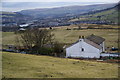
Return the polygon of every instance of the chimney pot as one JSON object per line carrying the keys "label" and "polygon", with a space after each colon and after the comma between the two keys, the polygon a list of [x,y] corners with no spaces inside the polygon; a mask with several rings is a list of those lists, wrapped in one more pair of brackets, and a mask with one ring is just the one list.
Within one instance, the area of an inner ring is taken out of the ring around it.
{"label": "chimney pot", "polygon": [[81,37],[82,36],[79,36],[79,40]]}
{"label": "chimney pot", "polygon": [[82,39],[84,39],[84,36],[82,36]]}

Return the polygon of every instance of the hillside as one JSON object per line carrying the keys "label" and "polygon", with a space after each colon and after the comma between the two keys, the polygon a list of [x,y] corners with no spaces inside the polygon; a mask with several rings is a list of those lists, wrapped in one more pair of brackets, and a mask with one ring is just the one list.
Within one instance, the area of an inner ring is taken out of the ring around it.
{"label": "hillside", "polygon": [[101,10],[104,9],[115,6],[115,4],[95,4],[97,5],[92,5],[78,6],[80,5],[76,6],[68,6],[53,8],[47,8],[35,9],[23,10],[19,12],[22,14],[33,16],[36,18],[52,17],[59,17],[57,16],[62,17],[66,15],[67,15],[71,16],[80,14],[87,13],[91,11]]}
{"label": "hillside", "polygon": [[26,22],[27,18],[29,20],[31,17],[27,15],[24,15],[18,12],[6,12],[2,11],[4,12],[0,12],[0,16],[2,17],[2,23],[5,24],[13,24]]}
{"label": "hillside", "polygon": [[2,74],[4,78],[44,78],[42,77],[47,78],[117,78],[118,74],[118,65],[116,64],[105,63],[97,62],[88,61],[80,60],[71,59],[59,58],[47,56],[39,56],[26,54],[14,53],[3,52],[2,55],[3,53],[3,74]]}
{"label": "hillside", "polygon": [[101,10],[92,11],[88,13],[84,14],[83,13],[81,17],[81,15],[78,17],[69,21],[73,22],[79,22],[80,21],[85,23],[89,23],[90,21],[90,23],[103,24],[117,24],[118,22],[118,7],[120,4],[117,5],[113,7],[108,8]]}
{"label": "hillside", "polygon": [[[2,31],[13,31],[18,30],[18,25],[23,24],[29,23],[31,24],[32,22],[32,25],[28,27],[48,27],[52,26],[50,27],[57,26],[55,27],[60,26],[67,26],[72,24],[89,23],[91,24],[94,23],[98,24],[102,22],[103,24],[108,23],[106,24],[113,23],[117,23],[117,17],[119,17],[115,14],[117,14],[117,11],[113,9],[114,10],[108,10],[108,8],[111,8],[115,6],[117,4],[113,3],[115,4],[103,4],[87,5],[81,6],[77,5],[71,6],[67,6],[52,8],[48,8],[32,9],[24,10],[17,12],[2,12],[2,14],[1,13],[0,15],[2,15],[2,24],[3,24],[2,27],[3,27]],[[105,15],[107,15],[107,17],[104,17],[104,13],[102,12],[106,9],[109,11],[105,12]],[[98,12],[101,12],[99,16],[98,13]]]}
{"label": "hillside", "polygon": [[113,4],[99,4],[93,5],[77,6],[68,6],[52,8],[48,8],[34,9],[23,10],[19,12],[4,12],[1,14],[0,15],[2,15],[2,31],[15,31],[19,29],[19,25],[24,24],[30,24],[29,27],[29,28],[33,28],[35,27],[40,28],[51,27],[68,26],[72,24],[79,24],[83,23],[92,24],[104,24],[109,25],[113,24],[114,25],[118,23],[118,12],[116,8],[117,8],[116,4],[115,3]]}

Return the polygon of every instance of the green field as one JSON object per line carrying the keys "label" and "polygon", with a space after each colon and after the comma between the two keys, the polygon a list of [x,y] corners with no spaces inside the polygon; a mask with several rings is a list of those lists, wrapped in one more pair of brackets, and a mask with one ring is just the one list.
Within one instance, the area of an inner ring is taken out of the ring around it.
{"label": "green field", "polygon": [[[118,39],[118,30],[116,29],[90,29],[76,30],[71,29],[73,30],[66,30],[67,27],[71,28],[69,27],[71,26],[63,26],[65,27],[52,28],[54,29],[50,31],[54,34],[55,34],[55,40],[59,41],[60,43],[64,43],[68,44],[67,43],[71,44],[75,42],[79,39],[79,36],[87,36],[93,34],[98,35],[96,36],[100,36],[106,39],[105,42],[105,47],[110,47],[115,46],[113,47],[118,47],[118,41],[117,43]],[[9,44],[15,44],[15,37],[16,39],[14,32],[3,32],[3,36],[2,37],[3,43],[4,45]]]}
{"label": "green field", "polygon": [[[96,13],[84,15],[74,19],[70,20],[71,21],[98,21],[96,20],[105,21],[110,21],[112,23],[113,22],[114,23],[118,23],[118,10],[114,8],[112,9],[111,9],[99,12],[94,12]],[[99,16],[99,17],[98,18],[98,16]]]}
{"label": "green field", "polygon": [[3,74],[2,74],[4,78],[117,78],[118,76],[118,66],[117,64],[105,63],[97,62],[93,61],[77,60],[73,59],[59,58],[47,56],[43,56],[31,55],[27,54],[13,53],[4,52],[2,53],[3,57],[3,65],[2,70],[3,68]]}

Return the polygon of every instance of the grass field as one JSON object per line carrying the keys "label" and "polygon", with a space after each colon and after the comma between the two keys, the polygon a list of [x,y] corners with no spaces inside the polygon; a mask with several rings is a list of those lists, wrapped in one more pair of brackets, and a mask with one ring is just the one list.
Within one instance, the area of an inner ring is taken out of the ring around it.
{"label": "grass field", "polygon": [[59,58],[47,56],[41,56],[25,54],[15,53],[4,52],[2,53],[3,57],[3,73],[3,77],[8,78],[117,78],[118,76],[118,65],[116,64],[107,63],[95,62],[81,60],[69,59],[63,58]]}
{"label": "grass field", "polygon": [[[117,43],[118,39],[118,30],[116,29],[90,29],[76,30],[71,29],[73,30],[67,30],[65,29],[69,27],[70,29],[70,26],[65,26],[63,27],[53,28],[53,30],[51,30],[54,35],[55,33],[55,39],[61,43],[69,43],[71,44],[75,42],[79,39],[79,36],[87,36],[93,34],[94,34],[98,36],[100,36],[106,39],[105,42],[105,47],[110,47],[115,46],[113,47],[118,47],[118,41]],[[15,44],[15,36],[14,32],[3,32],[3,36],[2,37],[3,43],[4,45],[9,44]]]}
{"label": "grass field", "polygon": [[14,32],[2,32],[2,42],[4,45],[11,44],[15,44],[15,36]]}
{"label": "grass field", "polygon": [[53,29],[53,31],[52,31],[55,35],[56,40],[62,43],[72,43],[76,42],[79,38],[79,36],[87,36],[93,34],[98,35],[96,36],[100,36],[106,39],[105,42],[105,47],[112,47],[113,46],[118,47],[118,41],[117,43],[118,39],[118,30],[116,29],[90,29],[76,30],[66,30],[67,27],[64,27],[60,28]]}

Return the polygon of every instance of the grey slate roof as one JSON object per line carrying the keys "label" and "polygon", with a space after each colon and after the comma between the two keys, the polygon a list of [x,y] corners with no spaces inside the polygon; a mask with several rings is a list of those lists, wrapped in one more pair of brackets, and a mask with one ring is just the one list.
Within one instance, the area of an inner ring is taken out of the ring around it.
{"label": "grey slate roof", "polygon": [[96,36],[92,34],[93,35],[91,35],[85,38],[99,45],[104,41],[105,41],[105,39],[99,36]]}
{"label": "grey slate roof", "polygon": [[87,39],[84,39],[85,42],[99,49],[103,49],[101,48],[103,47]]}
{"label": "grey slate roof", "polygon": [[[84,40],[85,42],[99,49],[103,48],[99,45],[104,41],[105,41],[105,39],[99,36],[97,36],[93,34],[89,36],[87,36]],[[79,40],[77,41],[71,45],[67,47],[66,48],[70,47],[79,42]]]}

